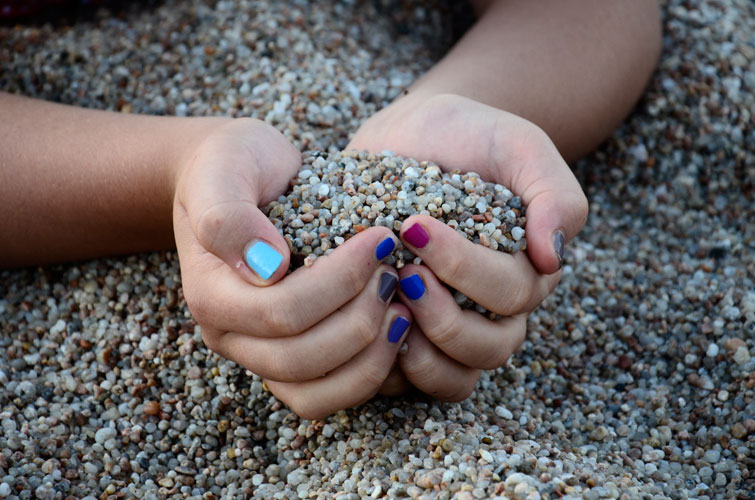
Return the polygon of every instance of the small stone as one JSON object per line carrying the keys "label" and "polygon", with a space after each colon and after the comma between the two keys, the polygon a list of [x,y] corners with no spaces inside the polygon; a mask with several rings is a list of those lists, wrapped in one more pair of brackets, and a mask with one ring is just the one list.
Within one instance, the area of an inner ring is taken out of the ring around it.
{"label": "small stone", "polygon": [[746,343],[743,339],[739,338],[731,338],[724,341],[724,346],[726,350],[733,353],[737,351],[741,347],[745,347]]}
{"label": "small stone", "polygon": [[750,359],[750,355],[748,350],[746,346],[739,346],[735,352],[733,358],[736,363],[740,365],[747,363]]}
{"label": "small stone", "polygon": [[158,483],[159,486],[167,488],[172,488],[174,484],[174,480],[171,478],[166,477],[159,480]]}
{"label": "small stone", "polygon": [[592,430],[590,434],[590,438],[595,441],[601,441],[605,439],[605,438],[609,436],[609,432],[605,427],[601,425]]}
{"label": "small stone", "polygon": [[151,401],[146,403],[144,407],[144,414],[151,416],[155,416],[159,414],[161,410],[160,404],[156,401]]}
{"label": "small stone", "polygon": [[718,345],[714,343],[710,343],[708,347],[706,352],[706,356],[713,358],[714,358],[718,355],[719,351]]}
{"label": "small stone", "polygon": [[727,401],[729,398],[729,392],[726,390],[720,390],[717,395],[717,399],[723,402]]}
{"label": "small stone", "polygon": [[738,422],[731,427],[731,435],[738,439],[742,439],[747,436],[748,433],[746,427],[742,423]]}
{"label": "small stone", "polygon": [[714,464],[718,462],[720,458],[720,451],[719,451],[715,449],[711,449],[709,450],[708,450],[704,453],[703,460],[711,464]]}
{"label": "small stone", "polygon": [[513,419],[513,414],[509,410],[502,406],[498,406],[495,408],[495,412],[497,416],[504,419],[509,420]]}

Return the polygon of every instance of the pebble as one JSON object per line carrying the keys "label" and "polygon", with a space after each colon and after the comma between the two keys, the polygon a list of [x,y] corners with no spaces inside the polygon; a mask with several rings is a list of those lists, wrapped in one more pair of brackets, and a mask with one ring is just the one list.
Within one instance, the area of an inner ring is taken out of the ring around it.
{"label": "pebble", "polygon": [[[751,406],[755,288],[752,271],[755,212],[749,197],[755,154],[751,146],[755,50],[746,34],[755,32],[751,2],[663,1],[664,49],[659,65],[634,113],[592,154],[572,166],[590,201],[591,214],[583,231],[567,244],[559,286],[529,317],[524,345],[503,368],[483,372],[469,399],[445,404],[426,398],[379,398],[322,420],[301,420],[270,394],[259,377],[207,350],[184,299],[177,255],[171,251],[0,272],[0,393],[0,498],[158,498],[368,498],[376,496],[471,500],[484,498],[747,498],[755,490],[750,449],[755,429]],[[507,188],[492,186],[491,199],[472,196],[480,181],[458,174],[443,185],[441,171],[404,158],[406,189],[393,194],[393,181],[352,175],[352,195],[345,180],[330,185],[323,175],[362,121],[402,93],[451,43],[461,2],[441,8],[430,2],[278,2],[252,0],[190,1],[143,5],[102,2],[96,13],[55,22],[0,24],[0,89],[90,108],[134,113],[257,117],[280,129],[311,162],[300,174],[299,190],[309,187],[309,203],[299,198],[293,235],[323,256],[370,222],[395,228],[401,217],[388,218],[399,201],[420,204],[482,244],[511,253],[526,241],[522,200]],[[319,223],[322,214],[329,242],[303,229]],[[344,206],[323,208],[322,203],[341,197]],[[332,218],[351,211],[332,231]]]}
{"label": "pebble", "polygon": [[748,350],[746,346],[741,346],[736,349],[733,358],[738,365],[742,365],[746,363],[750,360],[750,355]]}

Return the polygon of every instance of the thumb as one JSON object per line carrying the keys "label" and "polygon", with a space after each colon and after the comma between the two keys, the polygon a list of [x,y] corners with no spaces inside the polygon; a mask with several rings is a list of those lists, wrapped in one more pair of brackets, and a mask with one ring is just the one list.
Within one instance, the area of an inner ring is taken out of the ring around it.
{"label": "thumb", "polygon": [[541,274],[551,274],[557,272],[562,266],[565,246],[581,229],[585,224],[588,212],[588,204],[583,191],[566,164],[561,159],[561,165],[556,165],[546,174],[528,185],[522,196],[522,200],[527,206],[525,232],[527,240],[527,254],[535,267]]}
{"label": "thumb", "polygon": [[254,200],[243,200],[239,199],[216,203],[208,207],[197,211],[200,215],[195,218],[188,212],[197,239],[204,248],[221,259],[240,274],[247,281],[258,286],[265,286],[276,282],[284,276],[289,267],[290,255],[288,244],[271,222],[261,211]]}
{"label": "thumb", "polygon": [[283,277],[289,267],[290,251],[287,242],[259,207],[270,202],[285,191],[289,181],[301,164],[300,153],[275,129],[252,123],[253,131],[243,122],[240,130],[230,130],[200,150],[193,160],[180,185],[176,202],[183,204],[196,240],[209,252],[219,258],[236,271],[247,281],[258,286],[270,285]]}

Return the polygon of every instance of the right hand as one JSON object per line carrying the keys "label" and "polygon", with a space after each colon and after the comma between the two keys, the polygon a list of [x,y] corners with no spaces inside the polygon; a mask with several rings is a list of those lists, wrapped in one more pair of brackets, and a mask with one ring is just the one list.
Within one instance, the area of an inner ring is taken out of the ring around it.
{"label": "right hand", "polygon": [[236,119],[223,124],[186,155],[175,175],[174,230],[181,267],[184,293],[190,310],[201,327],[204,342],[211,349],[263,377],[272,392],[303,418],[318,418],[365,401],[376,394],[390,372],[412,316],[407,307],[391,301],[398,273],[378,260],[375,249],[387,239],[398,241],[388,228],[376,227],[363,231],[309,266],[287,275],[290,256],[286,241],[259,208],[283,195],[301,163],[300,155],[277,130],[255,119]]}

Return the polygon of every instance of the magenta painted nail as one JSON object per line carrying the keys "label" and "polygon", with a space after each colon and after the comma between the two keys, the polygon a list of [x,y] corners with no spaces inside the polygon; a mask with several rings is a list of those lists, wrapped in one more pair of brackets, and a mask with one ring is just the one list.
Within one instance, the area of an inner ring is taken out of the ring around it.
{"label": "magenta painted nail", "polygon": [[426,246],[430,239],[430,237],[426,230],[417,222],[410,227],[403,233],[403,238],[410,244],[416,248],[422,248]]}

